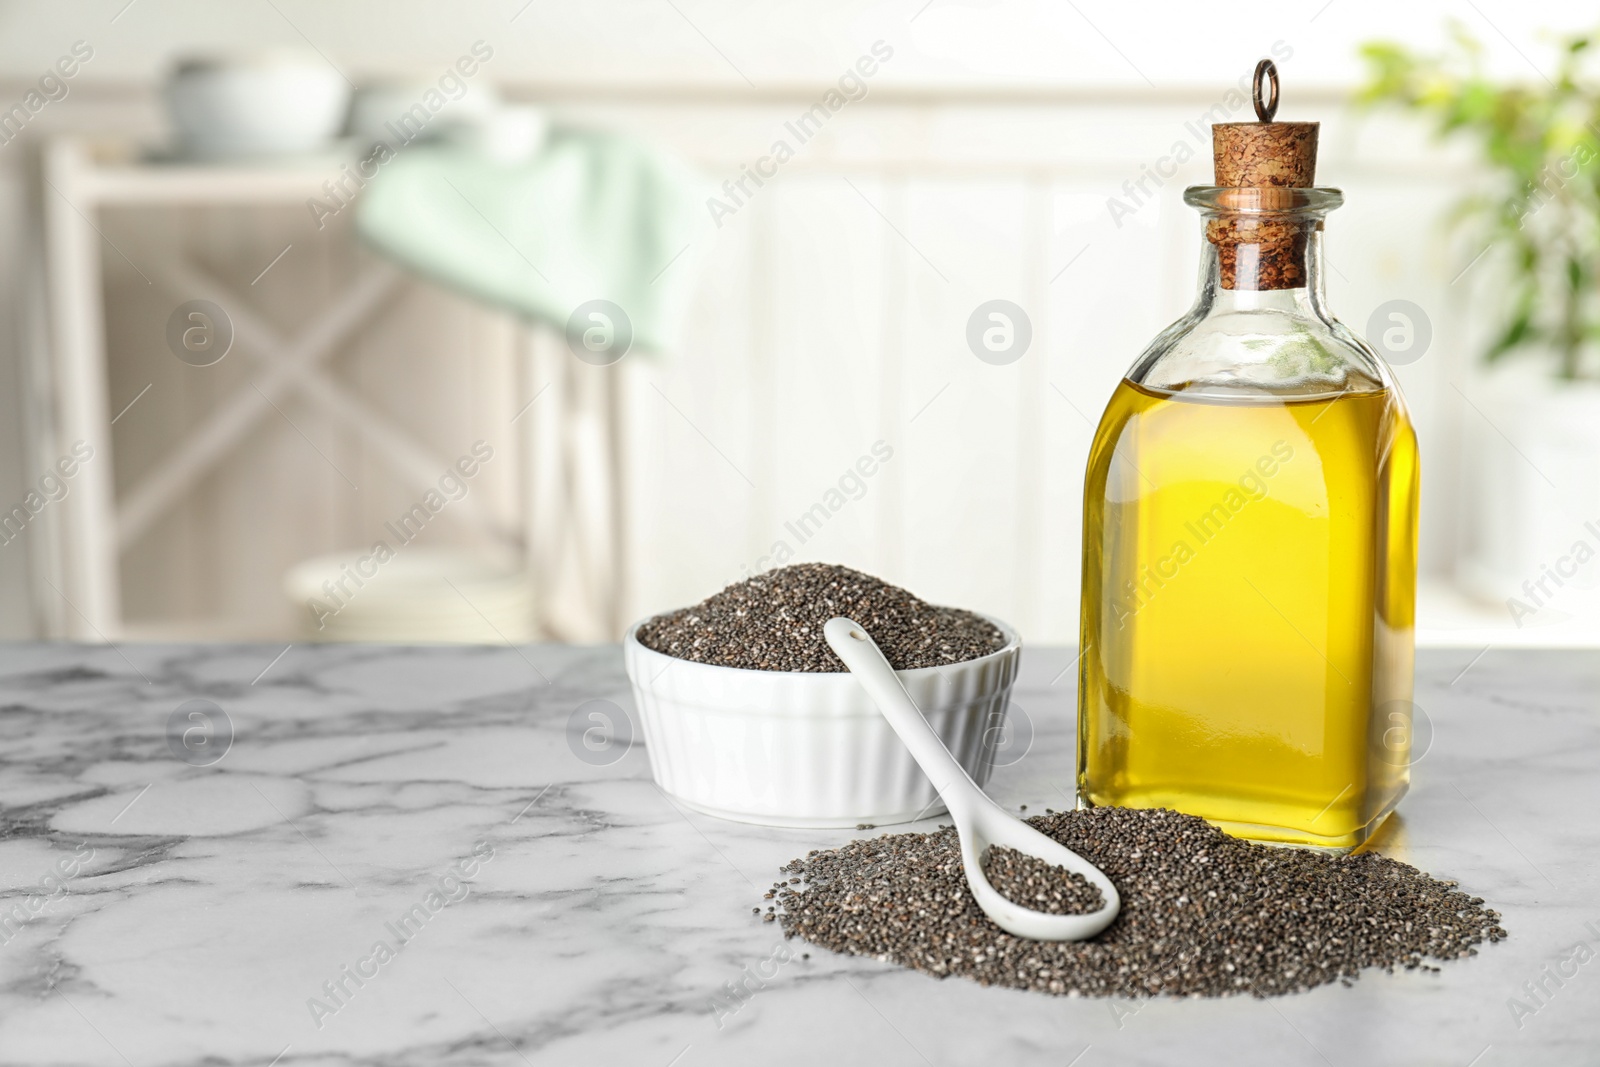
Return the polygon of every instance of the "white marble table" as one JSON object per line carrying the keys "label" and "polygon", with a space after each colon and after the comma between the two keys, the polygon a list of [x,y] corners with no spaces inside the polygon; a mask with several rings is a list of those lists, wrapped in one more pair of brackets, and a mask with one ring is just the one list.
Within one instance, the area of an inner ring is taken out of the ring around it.
{"label": "white marble table", "polygon": [[[1384,835],[1387,851],[1463,885],[1503,911],[1511,939],[1433,974],[1371,972],[1354,985],[1273,1000],[1106,1002],[993,990],[825,952],[769,964],[782,936],[750,914],[785,860],[850,837],[845,831],[784,831],[730,824],[677,809],[653,787],[641,746],[575,755],[567,723],[586,700],[631,705],[615,648],[443,649],[304,648],[176,647],[6,646],[0,657],[0,1064],[229,1065],[623,1064],[664,1067],[722,1064],[1126,1064],[1543,1065],[1600,1063],[1600,958],[1569,964],[1562,985],[1544,975],[1583,941],[1600,952],[1600,656],[1578,652],[1490,651],[1467,668],[1475,650],[1424,652],[1417,698],[1436,728],[1411,794]],[[1072,714],[1070,652],[1040,649],[1026,655],[1017,697],[1036,734],[1025,756],[997,772],[991,788],[1004,803],[1064,807],[1071,780]],[[232,748],[211,766],[191,766],[170,751],[166,728],[173,709],[196,697],[215,702],[234,724]],[[771,974],[733,1010],[726,988],[748,972]],[[1543,981],[1548,992],[1533,1000],[1523,983]]]}

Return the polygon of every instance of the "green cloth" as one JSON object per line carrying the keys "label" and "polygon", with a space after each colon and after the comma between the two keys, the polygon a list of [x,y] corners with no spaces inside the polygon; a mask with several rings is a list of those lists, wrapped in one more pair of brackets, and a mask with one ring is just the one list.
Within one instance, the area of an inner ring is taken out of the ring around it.
{"label": "green cloth", "polygon": [[545,147],[527,162],[503,163],[458,145],[421,144],[404,147],[378,171],[358,201],[357,231],[376,250],[419,274],[476,299],[564,329],[577,306],[596,299],[611,300],[625,311],[633,327],[633,346],[666,352],[677,347],[696,277],[694,239],[705,227],[701,182],[681,164],[622,136],[590,131],[554,132]]}

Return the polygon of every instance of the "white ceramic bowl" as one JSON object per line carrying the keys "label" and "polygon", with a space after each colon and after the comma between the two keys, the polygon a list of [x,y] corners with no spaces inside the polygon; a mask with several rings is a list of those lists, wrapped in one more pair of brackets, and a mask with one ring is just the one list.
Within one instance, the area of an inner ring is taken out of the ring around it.
{"label": "white ceramic bowl", "polygon": [[348,131],[364,148],[382,141],[395,151],[407,143],[407,137],[435,138],[459,123],[479,123],[500,106],[498,94],[492,85],[467,83],[467,90],[458,97],[451,98],[418,129],[418,116],[413,111],[420,103],[426,111],[426,100],[441,93],[438,84],[427,81],[384,81],[365,85],[356,91],[350,109]]}
{"label": "white ceramic bowl", "polygon": [[200,160],[246,159],[311,153],[328,145],[341,129],[349,106],[350,88],[340,73],[319,56],[291,51],[271,51],[236,57],[195,58],[179,64],[166,87],[167,103],[183,155]]}
{"label": "white ceramic bowl", "polygon": [[[697,811],[741,822],[798,827],[852,827],[861,823],[886,826],[944,812],[934,784],[926,778],[871,699],[849,673],[779,672],[727,668],[675,658],[644,647],[636,638],[637,624],[624,639],[624,656],[654,777],[664,791]],[[984,657],[952,665],[896,672],[912,698],[961,764],[980,787],[988,780],[1022,646],[1014,630],[991,618],[1007,638],[1005,647]]]}
{"label": "white ceramic bowl", "polygon": [[548,140],[549,118],[542,109],[526,106],[501,106],[469,121],[455,124],[444,132],[447,140],[470,149],[498,163],[509,165],[525,163],[534,157]]}

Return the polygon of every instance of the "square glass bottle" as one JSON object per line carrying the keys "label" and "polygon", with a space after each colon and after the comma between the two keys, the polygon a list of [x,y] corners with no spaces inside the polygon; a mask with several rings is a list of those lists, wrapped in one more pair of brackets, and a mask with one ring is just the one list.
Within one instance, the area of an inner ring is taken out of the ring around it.
{"label": "square glass bottle", "polygon": [[1230,833],[1266,841],[1342,850],[1360,845],[1399,801],[1409,782],[1418,474],[1415,434],[1390,368],[1327,309],[1323,282],[1322,217],[1343,201],[1338,190],[1313,187],[1316,124],[1265,122],[1216,126],[1218,186],[1190,188],[1184,197],[1205,219],[1199,294],[1189,313],[1158,336],[1120,383],[1099,425],[1086,476],[1079,707],[1078,788],[1080,804],[1175,808],[1207,819]]}

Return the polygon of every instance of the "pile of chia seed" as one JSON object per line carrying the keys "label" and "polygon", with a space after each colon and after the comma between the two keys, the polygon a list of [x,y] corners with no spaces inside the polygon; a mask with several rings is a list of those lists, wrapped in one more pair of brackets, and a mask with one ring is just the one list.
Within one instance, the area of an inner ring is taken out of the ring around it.
{"label": "pile of chia seed", "polygon": [[1070,996],[1272,996],[1301,991],[1336,980],[1349,984],[1366,967],[1438,970],[1425,961],[1475,956],[1477,944],[1505,939],[1499,913],[1473,897],[1404,863],[1371,852],[1341,856],[1254,844],[1227,836],[1200,819],[1171,811],[1104,808],[1047,814],[1027,821],[1100,867],[1118,888],[1123,903],[1118,920],[1096,938],[1082,942],[1038,942],[1009,936],[985,916],[964,884],[957,835],[952,828],[858,840],[837,850],[815,851],[783,867],[792,877],[773,886],[767,920],[780,922],[786,935],[836,951],[893,962],[940,977],[958,975],[978,982]]}
{"label": "pile of chia seed", "polygon": [[1058,915],[1091,913],[1099,910],[1104,902],[1101,891],[1080,875],[1025,853],[1003,846],[991,846],[982,858],[983,871],[991,886],[1007,899],[1035,911]]}
{"label": "pile of chia seed", "polygon": [[846,668],[826,643],[822,628],[832,617],[847,616],[867,630],[896,671],[943,665],[979,658],[1004,648],[1007,640],[998,628],[973,612],[928,604],[903,589],[842,566],[807,562],[779,568],[729,586],[700,604],[657,616],[638,627],[637,638],[643,646],[673,657],[729,667],[770,671],[843,672]]}

